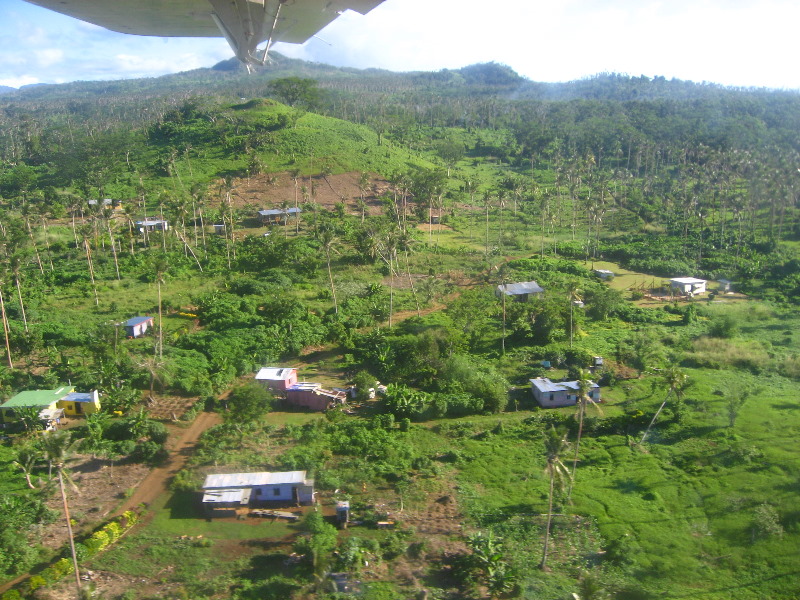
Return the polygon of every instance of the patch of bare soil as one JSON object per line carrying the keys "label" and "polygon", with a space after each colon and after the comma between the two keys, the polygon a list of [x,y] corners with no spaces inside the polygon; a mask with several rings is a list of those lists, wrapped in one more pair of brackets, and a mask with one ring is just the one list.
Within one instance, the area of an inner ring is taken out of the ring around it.
{"label": "patch of bare soil", "polygon": [[[77,524],[74,528],[76,536],[83,532],[87,532],[99,524],[146,476],[150,469],[146,465],[131,463],[116,464],[110,461],[87,456],[70,466],[71,477],[77,487],[73,489],[67,488],[68,503],[71,517]],[[44,530],[40,540],[43,546],[53,549],[63,547],[68,541],[67,527],[63,518],[59,518]],[[48,507],[63,514],[63,505],[57,486],[47,503]]]}
{"label": "patch of bare soil", "polygon": [[[337,203],[344,202],[348,213],[361,215],[359,203],[362,192],[358,184],[361,173],[351,172],[335,175],[302,177],[298,178],[296,183],[289,173],[267,174],[235,180],[231,194],[231,201],[235,207],[256,206],[257,210],[280,207],[285,204],[291,207],[301,205],[309,199],[328,210],[332,210]],[[389,182],[371,173],[368,186],[363,193],[366,205],[365,214],[370,215],[380,214],[383,209],[380,199],[389,189]]]}

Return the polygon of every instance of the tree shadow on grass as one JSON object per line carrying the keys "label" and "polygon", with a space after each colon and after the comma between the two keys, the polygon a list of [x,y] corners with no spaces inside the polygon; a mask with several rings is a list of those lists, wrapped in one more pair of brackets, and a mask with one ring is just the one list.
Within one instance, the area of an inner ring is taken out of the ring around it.
{"label": "tree shadow on grass", "polygon": [[781,402],[777,403],[773,403],[771,406],[774,408],[781,410],[795,410],[800,409],[800,402]]}
{"label": "tree shadow on grass", "polygon": [[169,510],[171,519],[202,519],[206,516],[202,510],[199,493],[194,492],[174,492],[164,507]]}

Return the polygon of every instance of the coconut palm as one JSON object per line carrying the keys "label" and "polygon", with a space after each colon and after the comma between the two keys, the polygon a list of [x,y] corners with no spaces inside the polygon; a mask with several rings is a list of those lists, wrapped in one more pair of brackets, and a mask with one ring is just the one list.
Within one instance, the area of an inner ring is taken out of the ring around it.
{"label": "coconut palm", "polygon": [[77,493],[78,489],[66,469],[67,463],[72,459],[81,440],[72,440],[70,431],[65,430],[49,432],[42,436],[41,442],[44,458],[48,461],[50,468],[56,470],[66,521],[75,577],[76,586],[79,599],[81,595],[81,582],[74,542],[71,520],[66,492],[65,482]]}
{"label": "coconut palm", "polygon": [[545,435],[544,440],[546,459],[545,473],[549,479],[548,511],[542,559],[539,566],[545,571],[548,556],[550,532],[553,514],[553,505],[556,488],[562,489],[569,476],[568,470],[561,459],[561,455],[568,449],[569,445],[566,435],[558,432],[552,427]]}
{"label": "coconut palm", "polygon": [[334,307],[334,312],[338,315],[338,308],[335,287],[332,275],[331,266],[331,253],[335,251],[338,240],[334,231],[330,228],[326,228],[322,230],[320,237],[322,249],[325,254],[327,263],[327,268]]}
{"label": "coconut palm", "polygon": [[581,369],[578,379],[578,409],[577,416],[579,424],[575,446],[575,450],[567,498],[569,502],[574,484],[577,464],[579,456],[579,452],[583,429],[584,419],[587,406],[591,404],[602,414],[601,410],[589,393],[591,389],[592,382],[588,377],[589,375],[587,371]]}
{"label": "coconut palm", "polygon": [[688,380],[688,376],[682,371],[674,367],[670,367],[665,373],[664,380],[668,387],[667,393],[662,403],[644,433],[639,443],[643,444],[650,430],[655,423],[657,419],[670,397],[674,395],[679,400],[682,398],[684,389]]}

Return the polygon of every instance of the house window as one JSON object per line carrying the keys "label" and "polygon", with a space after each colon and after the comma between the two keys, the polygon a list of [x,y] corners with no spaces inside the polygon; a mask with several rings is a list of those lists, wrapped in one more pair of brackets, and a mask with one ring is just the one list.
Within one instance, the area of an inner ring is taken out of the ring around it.
{"label": "house window", "polygon": [[551,393],[549,399],[551,402],[554,401],[554,395],[555,394]]}
{"label": "house window", "polygon": [[277,487],[273,489],[273,495],[275,496],[279,496],[281,495],[281,491],[279,487],[278,489]]}
{"label": "house window", "polygon": [[255,491],[255,495],[257,496],[261,496],[262,492],[262,489],[260,488],[256,488]]}

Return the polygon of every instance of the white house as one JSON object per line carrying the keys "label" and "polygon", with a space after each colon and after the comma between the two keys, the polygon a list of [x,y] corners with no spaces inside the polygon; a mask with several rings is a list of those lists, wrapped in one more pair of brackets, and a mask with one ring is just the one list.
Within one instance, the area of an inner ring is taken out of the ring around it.
{"label": "white house", "polygon": [[314,480],[306,477],[306,471],[290,471],[288,472],[269,472],[218,474],[208,475],[203,485],[203,507],[210,515],[223,516],[235,514],[237,508],[252,506],[262,506],[272,502],[302,504],[309,504],[314,502]]}
{"label": "white house", "polygon": [[[536,378],[530,380],[533,397],[541,406],[546,408],[553,407],[560,407],[576,405],[579,399],[579,381],[552,382],[549,378]],[[590,381],[590,388],[588,392],[588,397],[595,402],[600,402],[600,392],[599,385]]]}
{"label": "white house", "polygon": [[706,280],[698,279],[690,277],[682,277],[670,279],[670,288],[674,291],[690,296],[701,294],[706,292]]}
{"label": "white house", "polygon": [[613,279],[614,275],[612,271],[605,269],[595,269],[594,272],[597,277],[604,280],[608,280]]}

